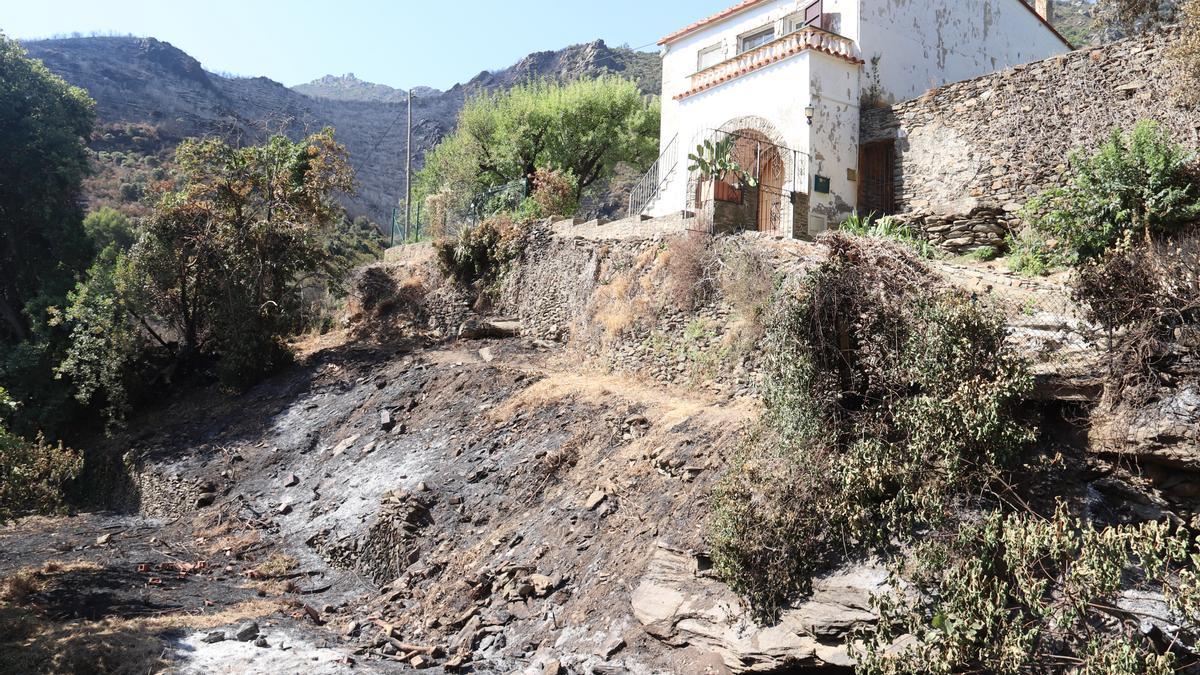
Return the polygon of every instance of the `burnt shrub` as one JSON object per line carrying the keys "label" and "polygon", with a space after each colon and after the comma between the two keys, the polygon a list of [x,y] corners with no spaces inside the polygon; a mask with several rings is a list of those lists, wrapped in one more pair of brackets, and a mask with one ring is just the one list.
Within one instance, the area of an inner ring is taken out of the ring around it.
{"label": "burnt shrub", "polygon": [[516,223],[505,213],[487,219],[475,226],[462,228],[456,238],[443,239],[434,244],[439,264],[446,276],[463,285],[483,289],[494,286],[520,256],[523,249],[524,228]]}

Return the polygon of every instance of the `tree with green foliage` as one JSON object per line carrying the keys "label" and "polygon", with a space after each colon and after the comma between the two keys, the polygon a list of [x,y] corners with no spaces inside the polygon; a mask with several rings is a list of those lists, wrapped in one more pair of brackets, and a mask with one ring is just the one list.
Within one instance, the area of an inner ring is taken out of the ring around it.
{"label": "tree with green foliage", "polygon": [[645,97],[634,83],[612,75],[569,83],[531,82],[500,93],[481,95],[467,102],[460,115],[456,130],[427,155],[425,166],[417,177],[418,194],[427,196],[447,192],[454,193],[463,206],[487,190],[513,181],[525,181],[527,195],[533,193],[537,169],[554,169],[569,175],[574,184],[576,202],[586,189],[609,175],[620,161],[645,166],[656,156],[659,115],[658,101]]}
{"label": "tree with green foliage", "polygon": [[89,167],[85,139],[90,135],[94,121],[93,102],[81,88],[73,87],[51,73],[41,62],[29,59],[17,42],[0,34],[0,143],[0,343],[12,344],[32,337],[34,323],[41,320],[44,308],[61,301],[75,282],[75,275],[86,267],[92,255],[92,247],[81,225],[82,216],[79,205],[81,182]]}
{"label": "tree with green foliage", "polygon": [[125,253],[110,245],[104,249],[100,259],[89,269],[86,277],[69,295],[66,307],[61,313],[56,310],[51,323],[67,325],[70,331],[62,362],[55,369],[59,378],[66,377],[71,382],[75,399],[84,405],[102,404],[105,416],[110,425],[123,418],[130,408],[129,390],[134,384],[133,374],[139,359],[145,359],[145,339],[153,335],[164,349],[167,345],[136,306],[136,299],[128,290],[128,281],[131,275],[130,263]]}
{"label": "tree with green foliage", "polygon": [[41,62],[29,59],[17,42],[0,34],[0,381],[22,405],[8,416],[9,428],[30,438],[43,430],[53,435],[71,422],[74,410],[68,386],[53,379],[53,369],[61,352],[64,336],[47,325],[47,310],[62,303],[78,277],[91,261],[95,250],[81,225],[82,213],[79,206],[82,181],[88,170],[88,152],[84,140],[90,135],[94,118],[93,103],[84,92],[50,73]]}
{"label": "tree with green foliage", "polygon": [[126,215],[110,207],[105,206],[96,211],[89,212],[83,221],[83,227],[88,237],[92,242],[97,252],[103,251],[110,246],[115,246],[117,250],[126,251],[132,246],[135,240],[134,226]]}
{"label": "tree with green foliage", "polygon": [[145,362],[145,345],[169,352],[173,365],[188,368],[200,357],[214,357],[223,382],[238,387],[250,384],[290,358],[282,340],[298,324],[299,288],[305,278],[320,273],[329,262],[328,235],[340,210],[333,201],[334,194],[354,189],[354,181],[344,148],[335,142],[331,128],[297,142],[278,135],[257,146],[235,147],[219,139],[186,140],[176,151],[180,177],[175,187],[159,196],[153,215],[145,220],[128,254],[110,248],[72,295],[61,320],[71,332],[71,345],[57,372],[74,382],[79,400],[90,403],[101,393],[111,416],[121,414],[131,370]]}
{"label": "tree with green foliage", "polygon": [[1200,190],[1194,181],[1195,155],[1176,142],[1164,128],[1152,121],[1141,121],[1127,135],[1116,129],[1093,154],[1071,153],[1067,185],[1050,191],[1031,201],[1026,208],[1026,219],[1044,236],[1057,239],[1068,252],[1071,262],[1078,264],[1096,260],[1112,247],[1135,236],[1148,240],[1155,235],[1173,234],[1200,216]]}
{"label": "tree with green foliage", "polygon": [[178,188],[162,195],[131,255],[135,275],[142,282],[141,292],[157,315],[170,322],[181,343],[181,355],[185,360],[210,347],[221,354],[221,368],[227,382],[243,384],[254,380],[287,358],[280,339],[287,332],[290,288],[297,276],[317,268],[322,260],[321,235],[335,217],[334,193],[353,190],[354,181],[344,148],[336,143],[330,128],[297,143],[277,135],[262,145],[237,148],[219,139],[187,140],[176,151],[181,177]]}

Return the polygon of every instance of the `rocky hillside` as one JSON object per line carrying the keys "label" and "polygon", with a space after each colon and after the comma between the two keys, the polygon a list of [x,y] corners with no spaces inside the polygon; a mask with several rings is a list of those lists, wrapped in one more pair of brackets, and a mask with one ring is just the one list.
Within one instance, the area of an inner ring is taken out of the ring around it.
{"label": "rocky hillside", "polygon": [[[344,329],[296,344],[299,364],[233,398],[214,385],[182,392],[98,444],[114,464],[94,463],[87,476],[107,510],[68,518],[33,518],[0,530],[0,672],[176,672],[441,673],[849,673],[856,662],[846,638],[878,620],[870,597],[885,591],[889,569],[874,557],[852,557],[815,577],[810,590],[766,625],[756,622],[749,606],[713,573],[711,500],[764,408],[760,387],[770,338],[762,322],[762,299],[807,277],[834,253],[837,235],[810,244],[748,234],[699,245],[681,220],[626,221],[606,225],[544,224],[525,233],[522,255],[489,302],[442,276],[427,243],[391,250],[388,261],[358,271]],[[1046,309],[1068,291],[1053,280],[1029,281],[974,263],[940,261],[927,266],[903,254],[924,281],[950,292],[952,285],[1004,310],[1007,339],[1029,363],[1037,384],[1021,407],[1042,429],[1027,458],[1038,477],[1008,487],[1020,504],[1046,509],[1060,496],[1102,523],[1198,522],[1195,481],[1200,467],[1200,335],[1181,335],[1170,370],[1150,400],[1113,416],[1099,416],[1107,353],[1070,311]],[[1171,639],[1174,624],[1160,592],[1138,588],[1113,596],[1112,605]],[[698,284],[706,268],[732,270],[710,284]],[[901,255],[892,245],[873,240],[875,254]]]}
{"label": "rocky hillside", "polygon": [[1055,5],[1055,26],[1061,33],[1077,47],[1089,46],[1102,42],[1100,30],[1096,27],[1095,6],[1094,0],[1056,0]]}
{"label": "rocky hillside", "polygon": [[[170,158],[170,150],[184,137],[214,134],[253,140],[278,129],[295,135],[331,124],[349,151],[360,182],[360,192],[346,203],[352,215],[366,215],[381,223],[389,221],[392,208],[403,194],[406,92],[357,80],[354,76],[326,77],[293,90],[266,78],[231,78],[207,72],[199,61],[169,44],[152,38],[92,37],[26,42],[27,51],[69,82],[87,89],[97,102],[101,128],[94,141],[101,175],[89,186],[92,202],[120,201],[135,204],[146,183],[155,178],[154,169]],[[640,82],[647,92],[657,93],[660,86],[656,55],[609,47],[598,41],[553,52],[539,52],[504,70],[483,73],[444,92],[426,88],[418,89],[414,110],[415,165],[450,130],[465,99],[479,92],[499,90],[533,77],[563,80],[604,73],[622,73]]]}
{"label": "rocky hillside", "polygon": [[[384,103],[407,102],[407,92],[390,86],[363,81],[350,72],[341,76],[327,75],[305,84],[294,86],[293,90],[313,98],[317,98],[350,101],[368,101]],[[427,95],[434,95],[442,93],[427,88]],[[421,94],[414,89],[414,95]]]}

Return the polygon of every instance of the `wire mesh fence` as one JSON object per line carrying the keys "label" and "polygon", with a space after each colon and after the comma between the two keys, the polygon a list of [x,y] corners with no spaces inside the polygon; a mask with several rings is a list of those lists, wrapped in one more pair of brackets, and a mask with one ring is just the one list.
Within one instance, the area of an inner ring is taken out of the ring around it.
{"label": "wire mesh fence", "polygon": [[425,216],[422,232],[434,237],[453,236],[465,227],[471,227],[501,212],[516,212],[529,194],[527,183],[524,179],[520,179],[484,190],[468,198],[464,198],[449,192],[436,194],[427,198],[424,210]]}

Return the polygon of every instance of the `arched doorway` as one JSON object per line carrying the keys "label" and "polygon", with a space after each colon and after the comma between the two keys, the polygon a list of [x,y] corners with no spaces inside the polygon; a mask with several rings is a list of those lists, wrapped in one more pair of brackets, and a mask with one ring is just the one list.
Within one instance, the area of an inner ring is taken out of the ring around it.
{"label": "arched doorway", "polygon": [[801,164],[803,153],[788,148],[774,126],[762,117],[746,116],[730,120],[718,129],[712,129],[697,135],[698,142],[706,140],[714,144],[727,140],[732,141],[731,157],[756,184],[753,188],[742,183],[741,176],[727,175],[718,180],[708,179],[697,170],[690,171],[687,186],[687,207],[694,210],[699,228],[716,233],[756,230],[783,236],[802,237],[807,227],[806,181],[803,177],[808,164]]}
{"label": "arched doorway", "polygon": [[754,191],[757,195],[754,228],[762,232],[782,232],[785,197],[784,185],[786,172],[783,150],[760,131],[753,129],[739,129],[731,132],[736,138],[732,157],[747,174],[755,179],[757,186]]}

